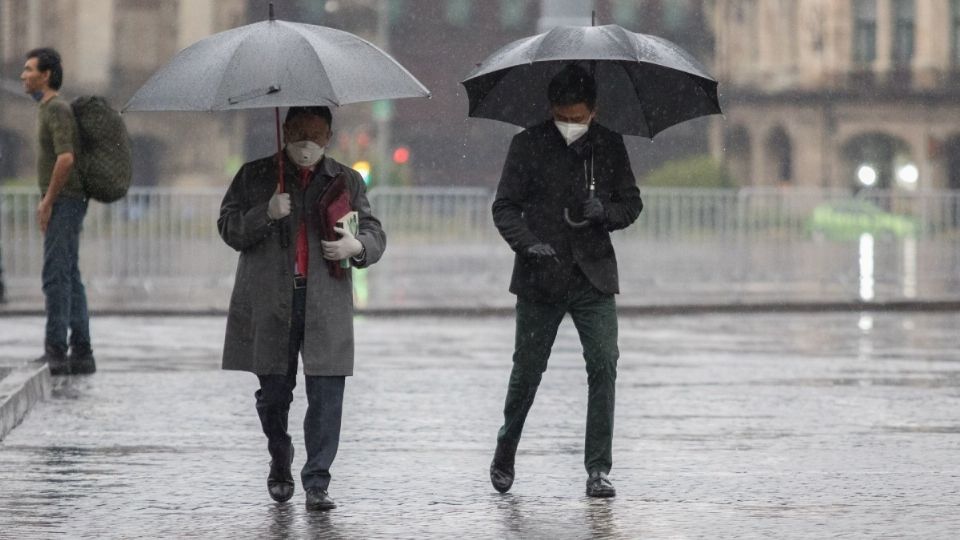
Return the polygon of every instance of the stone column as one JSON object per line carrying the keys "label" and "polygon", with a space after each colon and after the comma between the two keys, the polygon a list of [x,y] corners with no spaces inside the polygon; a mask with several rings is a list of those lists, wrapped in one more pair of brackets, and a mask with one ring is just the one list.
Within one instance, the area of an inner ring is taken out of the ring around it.
{"label": "stone column", "polygon": [[178,11],[178,21],[177,50],[181,50],[201,39],[215,33],[214,24],[214,0],[180,0]]}
{"label": "stone column", "polygon": [[925,2],[921,1],[915,3],[916,13],[915,18],[916,38],[914,64],[915,76],[915,87],[922,88],[931,88],[936,86],[941,73],[950,65],[951,12],[949,2]]}
{"label": "stone column", "polygon": [[77,9],[75,63],[83,69],[70,69],[72,82],[78,87],[87,92],[104,93],[110,85],[114,46],[114,0],[83,0],[81,9]]}
{"label": "stone column", "polygon": [[890,71],[892,64],[893,40],[893,28],[894,24],[892,0],[877,0],[876,39],[876,49],[877,57],[873,65],[876,72],[883,73]]}

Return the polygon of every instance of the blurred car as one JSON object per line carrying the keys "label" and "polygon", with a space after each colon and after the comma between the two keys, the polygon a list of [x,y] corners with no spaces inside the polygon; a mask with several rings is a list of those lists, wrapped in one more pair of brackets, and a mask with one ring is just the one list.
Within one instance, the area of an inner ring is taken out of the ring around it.
{"label": "blurred car", "polygon": [[881,237],[893,237],[900,238],[914,235],[919,228],[916,219],[901,215],[887,212],[869,201],[858,199],[847,199],[828,202],[815,207],[809,220],[809,229],[816,236],[836,240],[855,240],[865,233]]}

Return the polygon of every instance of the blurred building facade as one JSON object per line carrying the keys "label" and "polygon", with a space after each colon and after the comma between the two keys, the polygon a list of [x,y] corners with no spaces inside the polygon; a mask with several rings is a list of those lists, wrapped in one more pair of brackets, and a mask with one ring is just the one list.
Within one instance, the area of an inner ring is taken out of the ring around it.
{"label": "blurred building facade", "polygon": [[[374,107],[352,106],[337,112],[337,150],[347,161],[360,160],[373,162],[374,186],[383,181],[389,184],[493,186],[498,180],[510,139],[519,129],[493,120],[467,118],[468,103],[466,93],[459,83],[482,59],[512,41],[538,33],[560,24],[591,24],[591,12],[596,10],[596,25],[616,23],[630,30],[657,34],[681,44],[709,66],[713,42],[703,0],[329,0],[291,4],[296,20],[340,28],[361,35],[386,49],[432,91],[432,98],[403,100]],[[669,159],[708,152],[708,121],[679,125],[658,136],[655,142],[628,136],[628,148],[637,176]],[[254,135],[259,141],[249,146],[266,147],[269,133]],[[407,161],[401,164],[392,159],[398,151]],[[377,160],[390,171],[378,175]]]}
{"label": "blurred building facade", "polygon": [[709,7],[716,44],[715,74],[721,83],[725,118],[713,121],[710,143],[714,154],[724,160],[732,174],[744,185],[784,185],[852,188],[874,187],[907,190],[960,188],[960,0],[714,0]]}
{"label": "blurred building facade", "polygon": [[[210,34],[245,23],[246,4],[241,0],[0,0],[0,73],[3,83],[0,93],[0,143],[4,157],[0,165],[0,178],[31,178],[35,175],[36,107],[31,100],[23,98],[18,79],[28,50],[50,45],[61,53],[64,65],[63,94],[69,98],[85,94],[104,95],[118,109],[148,77],[182,48]],[[134,157],[134,183],[142,185],[189,183],[226,182],[224,171],[243,151],[243,117],[235,114],[218,115],[194,113],[128,113],[124,118],[131,135]]]}
{"label": "blurred building facade", "polygon": [[[352,32],[384,48],[432,90],[433,98],[346,106],[336,111],[331,155],[348,163],[371,162],[373,185],[447,185],[492,186],[497,182],[510,138],[519,129],[499,122],[467,118],[467,95],[459,83],[475,64],[505,44],[561,24],[590,24],[591,11],[596,11],[596,24],[617,23],[631,30],[657,34],[679,43],[708,65],[714,45],[704,0],[274,0],[279,19],[329,26]],[[53,46],[62,53],[65,66],[64,94],[68,97],[91,93],[104,95],[119,108],[148,77],[184,47],[215,32],[267,18],[267,0],[0,0],[0,174],[0,178],[33,178],[36,106],[22,94],[18,79],[27,51],[38,46]],[[237,164],[275,151],[273,111],[256,110],[233,113],[130,113],[124,116],[134,144],[135,183],[141,185],[224,184]],[[627,144],[637,176],[668,160],[708,151],[708,121],[695,121],[669,129],[653,142],[628,136]]]}

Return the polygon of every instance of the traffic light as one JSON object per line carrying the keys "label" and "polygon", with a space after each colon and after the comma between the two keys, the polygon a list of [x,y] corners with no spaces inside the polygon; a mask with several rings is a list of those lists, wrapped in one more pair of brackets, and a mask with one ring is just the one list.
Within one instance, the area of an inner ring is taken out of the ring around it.
{"label": "traffic light", "polygon": [[404,146],[399,146],[394,150],[393,155],[393,162],[400,165],[405,164],[409,161],[410,156],[410,152],[408,148]]}
{"label": "traffic light", "polygon": [[351,167],[358,172],[359,172],[365,184],[369,184],[370,178],[371,166],[369,162],[364,160],[356,161]]}

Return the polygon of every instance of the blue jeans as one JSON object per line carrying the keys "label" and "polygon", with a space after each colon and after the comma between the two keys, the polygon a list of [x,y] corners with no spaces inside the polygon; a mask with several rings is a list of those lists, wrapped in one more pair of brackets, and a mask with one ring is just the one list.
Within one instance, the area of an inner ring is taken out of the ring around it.
{"label": "blue jeans", "polygon": [[80,234],[87,207],[87,201],[60,196],[54,204],[44,239],[44,261],[42,273],[42,284],[45,297],[47,318],[45,338],[45,346],[60,352],[67,352],[69,327],[69,345],[77,349],[90,348],[89,319],[85,289],[81,279],[78,263]]}

